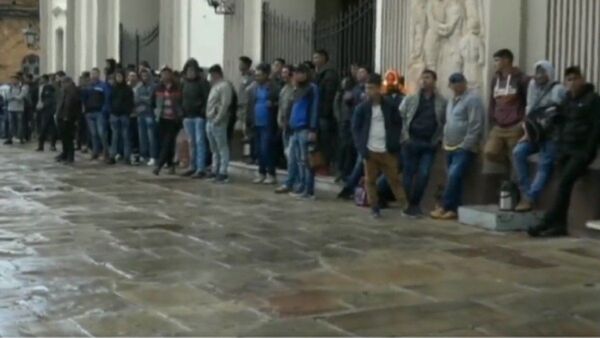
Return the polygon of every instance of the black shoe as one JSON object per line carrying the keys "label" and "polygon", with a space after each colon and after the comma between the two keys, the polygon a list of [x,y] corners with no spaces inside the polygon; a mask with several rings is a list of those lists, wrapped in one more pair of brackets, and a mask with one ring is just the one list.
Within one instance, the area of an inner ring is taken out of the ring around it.
{"label": "black shoe", "polygon": [[13,141],[9,139],[10,140],[6,140],[4,143],[4,145],[13,145]]}
{"label": "black shoe", "polygon": [[186,172],[182,174],[182,177],[189,177],[193,176],[196,172],[195,170],[190,170],[186,171]]}
{"label": "black shoe", "polygon": [[338,194],[337,198],[343,200],[352,200],[352,192],[348,191],[350,190],[345,188]]}
{"label": "black shoe", "polygon": [[192,179],[197,179],[201,180],[206,178],[207,177],[206,173],[202,172],[198,172],[191,176]]}
{"label": "black shoe", "polygon": [[176,175],[176,169],[175,165],[174,165],[170,167],[169,170],[169,175]]}
{"label": "black shoe", "polygon": [[159,176],[161,171],[161,168],[160,167],[156,167],[153,171],[153,173],[155,176]]}
{"label": "black shoe", "polygon": [[38,148],[34,151],[39,152],[44,152],[44,148],[38,147],[40,148]]}
{"label": "black shoe", "polygon": [[111,158],[105,162],[107,163],[105,164],[110,165],[114,165],[116,164],[116,160],[113,158]]}
{"label": "black shoe", "polygon": [[566,227],[553,227],[540,234],[539,237],[544,238],[546,238],[565,237],[569,235]]}
{"label": "black shoe", "polygon": [[27,142],[23,139],[22,139],[19,141],[21,145],[23,145]]}
{"label": "black shoe", "polygon": [[57,150],[56,146],[51,146],[50,151],[52,152],[56,152]]}
{"label": "black shoe", "polygon": [[552,225],[545,223],[547,222],[543,222],[535,226],[529,228],[527,232],[529,236],[534,238],[539,237],[545,232],[551,229]]}
{"label": "black shoe", "polygon": [[55,156],[55,161],[61,163],[59,162],[64,162],[66,160],[65,156],[61,155],[60,155],[56,157]]}
{"label": "black shoe", "polygon": [[418,218],[423,217],[423,213],[419,206],[409,206],[404,212],[405,215],[412,218]]}
{"label": "black shoe", "polygon": [[371,214],[372,218],[377,220],[380,219],[381,219],[381,212],[379,208],[375,208],[371,210]]}

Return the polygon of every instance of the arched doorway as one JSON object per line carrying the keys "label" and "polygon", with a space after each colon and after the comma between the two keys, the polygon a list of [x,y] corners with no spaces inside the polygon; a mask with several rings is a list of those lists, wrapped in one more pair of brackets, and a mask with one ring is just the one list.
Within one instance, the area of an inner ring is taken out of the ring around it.
{"label": "arched doorway", "polygon": [[60,28],[56,30],[55,39],[56,37],[55,52],[55,68],[58,72],[65,69],[65,56],[64,49],[65,51],[64,30]]}

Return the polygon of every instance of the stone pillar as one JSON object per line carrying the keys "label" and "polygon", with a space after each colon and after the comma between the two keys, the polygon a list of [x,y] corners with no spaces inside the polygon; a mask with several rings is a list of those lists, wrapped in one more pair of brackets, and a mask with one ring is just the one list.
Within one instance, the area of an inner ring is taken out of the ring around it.
{"label": "stone pillar", "polygon": [[51,39],[52,30],[51,27],[52,15],[51,11],[52,1],[48,0],[46,1],[40,1],[40,47],[40,69],[42,74],[50,73],[49,56],[52,50]]}
{"label": "stone pillar", "polygon": [[257,63],[262,61],[262,0],[244,0],[244,47],[243,49],[245,54],[251,58]]}

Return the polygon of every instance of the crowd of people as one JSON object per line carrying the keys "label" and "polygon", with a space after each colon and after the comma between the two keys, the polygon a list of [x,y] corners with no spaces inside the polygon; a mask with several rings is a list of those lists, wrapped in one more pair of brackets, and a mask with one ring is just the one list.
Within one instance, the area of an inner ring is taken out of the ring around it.
{"label": "crowd of people", "polygon": [[[103,161],[107,164],[149,165],[157,176],[166,168],[173,175],[182,153],[177,138],[183,128],[189,148],[189,166],[183,176],[195,179],[210,179],[221,184],[229,182],[230,151],[235,130],[240,130],[249,160],[258,167],[255,184],[276,185],[278,168],[286,168],[289,176],[274,192],[306,200],[315,199],[315,174],[334,174],[344,187],[337,197],[368,205],[376,219],[387,203],[395,200],[407,217],[424,217],[421,206],[437,153],[444,150],[447,162],[447,182],[437,208],[429,216],[439,220],[455,220],[462,201],[465,176],[480,151],[486,160],[513,168],[522,199],[514,211],[525,212],[534,210],[558,163],[562,166],[558,193],[544,219],[528,231],[531,236],[566,236],[570,196],[575,183],[595,158],[600,140],[600,99],[593,85],[586,83],[582,70],[575,66],[566,69],[564,84],[557,81],[553,65],[547,61],[536,62],[531,78],[515,66],[512,52],[503,48],[494,55],[495,71],[487,110],[479,90],[469,87],[465,74],[455,73],[448,80],[453,97],[444,97],[438,89],[436,71],[423,70],[416,93],[406,93],[403,77],[393,69],[382,76],[355,62],[344,79],[333,67],[325,50],[316,50],[311,61],[288,66],[283,58],[254,66],[250,57],[239,57],[240,82],[236,85],[226,79],[222,67],[216,64],[205,71],[193,58],[187,62],[181,72],[165,67],[156,72],[146,63],[124,67],[109,59],[103,73],[96,68],[82,74],[77,83],[63,72],[41,76],[36,82],[30,75],[16,74],[2,91],[2,123],[0,132],[10,146],[16,137],[22,144],[30,141],[34,132],[38,135],[38,151],[44,151],[46,142],[54,152],[58,137],[62,142],[62,151],[55,160],[68,164],[73,163],[76,149],[89,154],[91,161]],[[540,154],[535,179],[530,178],[530,155]],[[486,119],[492,124],[488,134]]]}

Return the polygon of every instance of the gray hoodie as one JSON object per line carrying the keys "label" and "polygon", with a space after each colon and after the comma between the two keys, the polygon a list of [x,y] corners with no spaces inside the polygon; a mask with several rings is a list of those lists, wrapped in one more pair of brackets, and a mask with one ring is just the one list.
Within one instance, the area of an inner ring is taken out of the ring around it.
{"label": "gray hoodie", "polygon": [[557,82],[555,76],[555,67],[548,61],[545,60],[537,62],[534,66],[534,73],[536,72],[538,67],[542,67],[546,72],[550,80],[548,83],[543,86],[539,86],[534,79],[531,80],[529,86],[528,91],[526,113],[529,115],[534,109],[556,105],[562,103],[566,96],[566,88],[560,83],[553,85]]}
{"label": "gray hoodie", "polygon": [[474,152],[478,151],[483,133],[484,123],[484,107],[482,97],[474,90],[469,90],[461,96],[453,98],[448,103],[446,114],[446,122],[444,130],[444,146],[449,150],[459,148]]}
{"label": "gray hoodie", "polygon": [[15,112],[21,112],[25,111],[26,100],[28,99],[29,91],[29,87],[26,85],[14,85],[16,86],[11,86],[8,92],[7,98],[8,104],[8,111]]}

